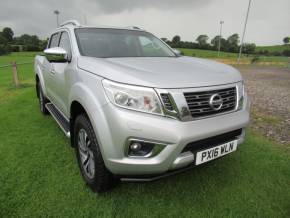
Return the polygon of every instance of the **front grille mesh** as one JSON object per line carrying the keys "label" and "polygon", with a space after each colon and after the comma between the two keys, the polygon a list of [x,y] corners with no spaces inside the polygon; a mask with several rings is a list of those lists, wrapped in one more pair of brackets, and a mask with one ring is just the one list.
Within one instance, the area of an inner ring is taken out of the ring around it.
{"label": "front grille mesh", "polygon": [[[230,87],[232,88],[227,88],[215,90],[206,91],[198,92],[185,92],[184,95],[186,99],[188,106],[190,112],[193,118],[199,118],[227,112],[234,110],[236,106],[236,88],[234,87]],[[212,95],[213,95],[218,93],[221,97],[223,102],[222,106],[219,110],[215,110],[211,107],[209,102]]]}

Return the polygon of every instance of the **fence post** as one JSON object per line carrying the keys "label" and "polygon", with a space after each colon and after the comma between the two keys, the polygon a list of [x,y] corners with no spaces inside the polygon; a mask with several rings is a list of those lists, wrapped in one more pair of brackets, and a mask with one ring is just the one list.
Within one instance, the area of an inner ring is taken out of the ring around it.
{"label": "fence post", "polygon": [[13,80],[14,84],[18,89],[19,85],[19,82],[17,69],[17,65],[15,61],[13,62],[12,63],[12,68]]}

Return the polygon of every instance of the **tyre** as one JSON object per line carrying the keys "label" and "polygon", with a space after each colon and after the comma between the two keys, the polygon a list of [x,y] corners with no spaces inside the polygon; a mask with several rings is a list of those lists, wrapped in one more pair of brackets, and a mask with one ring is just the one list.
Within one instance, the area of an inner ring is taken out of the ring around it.
{"label": "tyre", "polygon": [[47,98],[44,96],[41,85],[40,86],[40,82],[38,82],[37,87],[38,85],[37,92],[38,90],[38,95],[40,110],[42,114],[47,115],[49,114],[49,111],[46,109],[45,104],[49,102]]}
{"label": "tyre", "polygon": [[77,117],[74,123],[74,135],[73,133],[74,140],[73,140],[79,167],[83,178],[88,186],[95,192],[101,193],[106,191],[112,188],[115,180],[111,172],[105,166],[95,134],[91,124],[87,116],[83,114]]}

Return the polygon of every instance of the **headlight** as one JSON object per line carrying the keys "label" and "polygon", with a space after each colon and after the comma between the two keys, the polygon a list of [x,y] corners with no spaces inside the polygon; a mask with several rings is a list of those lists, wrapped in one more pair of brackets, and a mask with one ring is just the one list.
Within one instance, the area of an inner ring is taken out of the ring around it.
{"label": "headlight", "polygon": [[112,103],[120,107],[143,112],[155,114],[163,114],[161,104],[159,99],[156,93],[153,88],[149,88],[129,85],[121,84],[107,80],[103,80],[102,82],[107,96]]}
{"label": "headlight", "polygon": [[240,110],[243,108],[244,100],[244,93],[245,95],[244,91],[245,93],[244,86],[244,82],[242,81],[243,82],[239,82],[237,86],[237,90],[238,88],[237,92],[238,102],[237,109]]}

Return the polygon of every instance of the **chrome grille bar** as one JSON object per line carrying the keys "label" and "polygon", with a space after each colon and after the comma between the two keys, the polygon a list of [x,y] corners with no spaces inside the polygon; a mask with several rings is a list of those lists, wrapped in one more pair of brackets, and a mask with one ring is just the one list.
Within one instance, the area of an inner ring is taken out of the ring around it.
{"label": "chrome grille bar", "polygon": [[[200,118],[204,117],[218,114],[228,112],[235,110],[235,109],[237,102],[237,92],[236,87],[229,87],[231,88],[226,88],[214,90],[197,92],[184,92],[184,96],[186,100],[188,107],[189,110],[193,118]],[[221,99],[222,103],[221,107],[217,110],[213,108],[210,102],[211,97],[216,94],[219,95],[220,99]]]}

